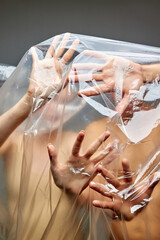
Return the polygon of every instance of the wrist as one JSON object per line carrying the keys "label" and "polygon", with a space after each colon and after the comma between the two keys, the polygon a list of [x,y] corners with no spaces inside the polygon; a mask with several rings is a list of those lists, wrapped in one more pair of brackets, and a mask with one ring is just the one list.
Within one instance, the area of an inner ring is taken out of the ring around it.
{"label": "wrist", "polygon": [[159,63],[157,64],[152,64],[146,65],[142,65],[142,69],[143,75],[144,83],[148,83],[153,81],[158,77],[160,76],[160,65]]}
{"label": "wrist", "polygon": [[33,97],[27,92],[14,107],[15,112],[17,113],[19,118],[24,120],[25,119],[26,119],[31,111],[33,104]]}
{"label": "wrist", "polygon": [[152,80],[152,74],[150,70],[150,65],[142,65],[143,79],[144,83],[151,82]]}

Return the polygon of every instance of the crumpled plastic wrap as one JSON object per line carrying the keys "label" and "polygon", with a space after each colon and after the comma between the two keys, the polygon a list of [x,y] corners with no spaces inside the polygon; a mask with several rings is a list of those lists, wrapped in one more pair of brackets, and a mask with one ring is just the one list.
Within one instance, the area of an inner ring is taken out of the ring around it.
{"label": "crumpled plastic wrap", "polygon": [[3,84],[9,77],[13,72],[15,69],[15,67],[10,65],[4,64],[0,64],[0,88]]}
{"label": "crumpled plastic wrap", "polygon": [[159,48],[75,34],[66,33],[47,40],[31,48],[24,56],[10,77],[0,89],[1,115],[17,104],[28,90],[32,104],[30,112],[25,119],[11,134],[0,148],[1,157],[0,218],[0,239],[19,240],[45,240],[62,240],[81,239],[85,240],[122,239],[158,239],[160,234],[159,223],[160,218],[159,209],[160,190],[159,186],[160,172],[159,162],[160,154],[159,122],[160,114],[160,85],[159,81],[160,67],[160,52]]}

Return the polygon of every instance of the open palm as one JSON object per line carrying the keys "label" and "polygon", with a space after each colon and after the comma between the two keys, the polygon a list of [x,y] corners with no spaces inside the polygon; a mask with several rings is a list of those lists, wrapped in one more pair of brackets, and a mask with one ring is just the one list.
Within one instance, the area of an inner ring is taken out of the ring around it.
{"label": "open palm", "polygon": [[72,57],[75,52],[75,50],[79,43],[79,40],[77,39],[73,42],[70,48],[64,53],[66,45],[70,37],[70,33],[66,33],[63,38],[59,45],[60,36],[56,36],[53,40],[53,41],[46,54],[44,59],[40,60],[37,55],[36,50],[33,46],[31,49],[32,57],[33,61],[32,70],[30,78],[30,82],[28,90],[29,95],[39,96],[44,99],[49,98],[51,93],[57,92],[62,88],[63,82],[62,73],[64,68],[68,63]]}
{"label": "open palm", "polygon": [[88,185],[91,180],[93,179],[96,174],[97,164],[98,163],[102,160],[113,150],[114,146],[114,144],[109,144],[109,146],[108,146],[95,156],[93,156],[101,145],[109,136],[110,135],[108,131],[99,136],[99,138],[94,141],[90,146],[86,152],[85,154],[81,155],[80,154],[81,145],[83,141],[85,135],[84,131],[80,131],[76,139],[72,149],[72,153],[64,164],[59,163],[56,151],[53,145],[49,144],[48,147],[49,154],[51,162],[51,169],[55,183],[60,188],[62,188],[75,195],[79,195]]}

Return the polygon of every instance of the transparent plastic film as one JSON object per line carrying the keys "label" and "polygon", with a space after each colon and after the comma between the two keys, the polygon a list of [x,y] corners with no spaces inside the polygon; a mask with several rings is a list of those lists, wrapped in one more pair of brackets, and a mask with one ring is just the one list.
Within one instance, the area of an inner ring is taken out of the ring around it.
{"label": "transparent plastic film", "polygon": [[157,239],[160,233],[159,226],[159,197],[160,191],[158,182],[160,178],[159,160],[160,156],[159,123],[160,112],[159,99],[160,52],[158,48],[75,34],[66,33],[54,37],[29,49],[11,75],[0,89],[1,112],[0,123],[1,184],[0,191],[0,206],[2,210],[0,214],[0,239],[27,240],[31,239],[52,240],[66,240],[141,239]]}

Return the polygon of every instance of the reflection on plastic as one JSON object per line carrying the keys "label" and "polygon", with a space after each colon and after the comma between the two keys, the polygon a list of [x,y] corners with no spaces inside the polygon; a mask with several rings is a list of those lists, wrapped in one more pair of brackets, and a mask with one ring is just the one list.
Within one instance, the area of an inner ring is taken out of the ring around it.
{"label": "reflection on plastic", "polygon": [[31,48],[24,56],[15,70],[0,90],[1,112],[0,123],[1,127],[0,138],[1,168],[0,207],[0,239],[18,240],[43,239],[65,240],[128,239],[156,239],[160,235],[159,224],[159,197],[160,191],[158,183],[160,179],[159,155],[160,151],[159,134],[160,103],[159,99],[160,49],[152,47],[80,35],[66,33],[55,37]]}

